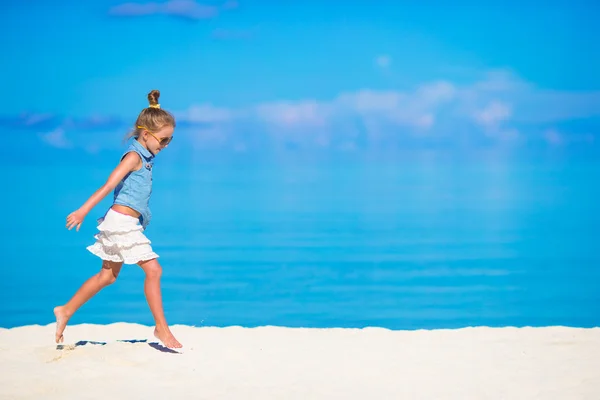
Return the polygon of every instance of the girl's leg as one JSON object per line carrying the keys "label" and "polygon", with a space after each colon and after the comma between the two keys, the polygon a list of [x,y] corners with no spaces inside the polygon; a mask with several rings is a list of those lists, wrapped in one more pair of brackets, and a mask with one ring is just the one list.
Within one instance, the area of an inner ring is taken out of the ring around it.
{"label": "girl's leg", "polygon": [[144,288],[147,301],[155,321],[156,326],[154,334],[167,348],[181,348],[182,346],[176,339],[171,332],[168,326],[164,315],[160,284],[160,279],[162,272],[162,268],[156,259],[146,261],[142,261],[138,263],[146,275]]}
{"label": "girl's leg", "polygon": [[70,317],[86,302],[103,288],[115,282],[123,264],[122,262],[115,262],[103,260],[101,271],[88,279],[79,289],[66,305],[54,307],[54,313],[56,317],[56,343],[63,342],[63,332]]}

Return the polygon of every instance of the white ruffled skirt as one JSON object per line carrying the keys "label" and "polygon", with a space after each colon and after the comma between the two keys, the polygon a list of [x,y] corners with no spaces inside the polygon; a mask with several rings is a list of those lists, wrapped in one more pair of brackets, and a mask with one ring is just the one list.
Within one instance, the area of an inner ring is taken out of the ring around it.
{"label": "white ruffled skirt", "polygon": [[100,232],[95,236],[96,241],[93,245],[86,247],[89,251],[102,259],[115,262],[122,262],[126,264],[135,264],[139,262],[153,259],[159,257],[152,249],[150,245],[150,240],[144,235],[142,227],[137,218],[117,212],[110,208],[106,215],[102,218],[98,219],[99,224],[97,228]]}

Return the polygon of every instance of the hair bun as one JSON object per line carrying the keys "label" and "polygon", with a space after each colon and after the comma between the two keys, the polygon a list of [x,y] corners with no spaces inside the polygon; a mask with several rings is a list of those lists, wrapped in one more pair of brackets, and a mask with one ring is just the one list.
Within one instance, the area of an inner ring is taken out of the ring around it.
{"label": "hair bun", "polygon": [[150,106],[154,106],[158,105],[158,100],[160,96],[160,91],[158,90],[152,90],[147,96],[149,103]]}

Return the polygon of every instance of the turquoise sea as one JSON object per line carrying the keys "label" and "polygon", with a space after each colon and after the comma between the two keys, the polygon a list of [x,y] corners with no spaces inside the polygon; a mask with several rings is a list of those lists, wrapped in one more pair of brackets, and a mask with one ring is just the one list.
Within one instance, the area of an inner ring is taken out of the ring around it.
{"label": "turquoise sea", "polygon": [[[146,232],[163,264],[163,294],[168,323],[201,326],[227,326],[352,327],[377,326],[394,329],[451,328],[480,325],[495,326],[532,326],[563,325],[585,327],[600,326],[600,215],[600,163],[523,162],[401,163],[247,163],[243,165],[211,164],[179,166],[170,158],[154,172],[153,222]],[[84,248],[93,242],[96,222],[110,204],[107,198],[87,218],[79,232],[65,230],[65,218],[102,184],[115,163],[110,160],[103,163],[79,163],[76,167],[56,164],[21,166],[8,171],[4,183],[11,195],[2,196],[3,222],[0,294],[0,327],[52,323],[52,306],[66,302],[85,279],[100,269],[100,261]],[[152,319],[143,295],[143,273],[138,266],[124,266],[118,281],[81,308],[70,323],[134,322],[151,325]]]}

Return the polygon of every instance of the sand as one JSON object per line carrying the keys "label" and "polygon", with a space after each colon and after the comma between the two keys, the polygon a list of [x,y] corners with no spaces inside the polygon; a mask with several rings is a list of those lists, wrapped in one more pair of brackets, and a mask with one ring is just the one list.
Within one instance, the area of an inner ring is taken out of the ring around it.
{"label": "sand", "polygon": [[352,329],[299,329],[272,327],[249,328],[233,327],[224,328],[173,326],[172,331],[185,347],[182,353],[176,353],[162,347],[152,336],[152,328],[135,324],[118,323],[110,325],[76,325],[67,327],[64,346],[53,344],[54,325],[0,329],[0,399],[15,399],[241,399],[525,399],[600,399],[600,328],[580,329],[561,327],[531,328],[468,328],[453,330],[392,331],[378,328]]}

